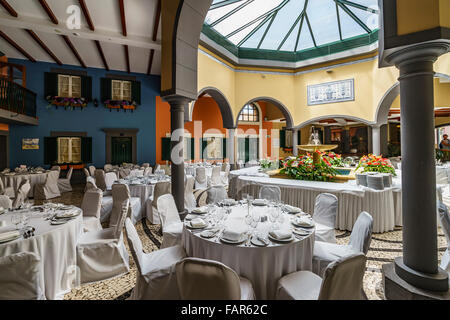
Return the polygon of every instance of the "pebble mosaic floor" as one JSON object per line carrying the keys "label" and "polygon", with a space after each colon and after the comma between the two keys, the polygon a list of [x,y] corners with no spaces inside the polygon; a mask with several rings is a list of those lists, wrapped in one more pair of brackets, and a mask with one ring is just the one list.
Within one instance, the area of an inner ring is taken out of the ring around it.
{"label": "pebble mosaic floor", "polygon": [[[381,300],[385,299],[383,289],[381,268],[383,264],[391,262],[397,257],[402,255],[402,235],[401,228],[396,228],[394,231],[381,234],[373,234],[372,240],[367,257],[368,257],[364,279],[364,290],[369,300]],[[132,289],[135,285],[136,273],[136,267],[130,252],[130,272],[124,275],[112,279],[78,287],[73,289],[64,296],[64,300],[123,300],[128,298]],[[159,225],[150,225],[145,219],[135,225],[143,245],[143,250],[148,253],[158,249],[161,243],[162,237]],[[52,199],[52,202],[60,202],[80,206],[83,194],[84,186],[75,186],[73,192],[65,193],[59,198]],[[447,245],[443,232],[439,228],[438,234],[439,259],[442,257]],[[339,244],[346,244],[349,240],[350,232],[336,231],[337,240]],[[128,247],[126,239],[124,244]]]}

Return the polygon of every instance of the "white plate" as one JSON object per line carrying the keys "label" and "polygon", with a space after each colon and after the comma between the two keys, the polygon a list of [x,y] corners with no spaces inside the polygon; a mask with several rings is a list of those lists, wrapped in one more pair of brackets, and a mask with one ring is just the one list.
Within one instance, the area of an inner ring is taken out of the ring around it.
{"label": "white plate", "polygon": [[269,243],[265,243],[258,239],[257,237],[253,236],[251,239],[251,243],[256,246],[261,247],[265,247],[269,245]]}
{"label": "white plate", "polygon": [[220,237],[219,239],[224,242],[230,244],[240,244],[246,241],[247,239],[247,235],[243,234],[240,239],[236,241],[230,240]]}
{"label": "white plate", "polygon": [[201,232],[200,235],[203,238],[210,239],[216,237],[219,232],[220,231],[214,232],[213,232],[210,230],[205,230]]}
{"label": "white plate", "polygon": [[295,239],[294,238],[294,237],[291,233],[291,237],[286,239],[277,239],[271,236],[269,232],[268,237],[269,239],[276,242],[284,242],[282,243],[287,242],[285,243],[290,242]]}
{"label": "white plate", "polygon": [[309,236],[311,233],[305,230],[294,229],[292,232],[297,235],[304,237]]}
{"label": "white plate", "polygon": [[58,213],[55,217],[55,219],[69,219],[77,217],[81,212],[79,211],[77,211],[69,215],[62,215],[64,214],[58,215]]}
{"label": "white plate", "polygon": [[187,228],[192,229],[204,229],[208,227],[210,225],[208,224],[203,225],[205,226],[199,227],[195,227],[191,226],[190,222],[186,222],[185,225]]}
{"label": "white plate", "polygon": [[192,214],[203,215],[201,214],[206,214],[208,211],[206,209],[202,210],[197,210],[195,209],[191,211]]}
{"label": "white plate", "polygon": [[266,206],[268,203],[268,201],[264,199],[257,199],[253,201],[252,204],[252,205],[257,206]]}
{"label": "white plate", "polygon": [[13,241],[21,237],[22,235],[20,234],[16,236],[11,238],[0,240],[0,243],[4,243],[8,242]]}
{"label": "white plate", "polygon": [[297,219],[291,219],[291,223],[295,226],[297,227],[308,228],[313,228],[315,225],[313,221],[312,220],[310,225],[306,225],[297,223],[296,222],[295,220]]}
{"label": "white plate", "polygon": [[61,219],[57,220],[51,220],[50,223],[52,225],[59,225],[64,224],[70,221],[69,219]]}

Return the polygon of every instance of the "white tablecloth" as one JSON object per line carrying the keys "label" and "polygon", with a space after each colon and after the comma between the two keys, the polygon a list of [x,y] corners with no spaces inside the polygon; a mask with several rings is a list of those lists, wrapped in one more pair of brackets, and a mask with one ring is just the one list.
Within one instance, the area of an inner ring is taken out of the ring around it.
{"label": "white tablecloth", "polygon": [[37,184],[41,184],[45,183],[48,174],[47,172],[45,173],[38,173],[32,174],[28,173],[24,174],[18,174],[10,175],[0,174],[0,180],[1,178],[5,187],[12,187],[14,191],[16,191],[21,182],[26,179],[29,179],[30,181],[31,188],[28,195],[29,197],[33,197],[34,195],[34,186]]}
{"label": "white tablecloth", "polygon": [[[75,219],[61,225],[51,225],[49,221],[44,219],[44,213],[34,212],[30,217],[28,225],[32,226],[36,229],[35,236],[27,239],[20,238],[11,242],[0,244],[0,257],[22,252],[34,252],[41,260],[42,266],[42,270],[40,282],[42,292],[44,292],[47,299],[61,299],[63,294],[68,292],[77,285],[77,272],[76,249],[77,241],[83,230],[82,223],[82,213]],[[11,217],[13,213],[9,212],[0,216],[0,221],[5,221],[11,227]]]}
{"label": "white tablecloth", "polygon": [[[272,242],[268,247],[259,247],[240,245],[231,245],[225,244],[216,238],[210,239],[205,239],[200,237],[198,232],[192,232],[188,228],[184,227],[183,231],[182,242],[188,256],[219,261],[223,263],[234,270],[237,274],[250,280],[253,286],[255,293],[257,299],[275,299],[276,294],[277,282],[281,277],[290,273],[302,270],[312,270],[312,261],[314,242],[314,230],[310,235],[300,240],[296,239],[290,243],[284,244],[279,244]],[[232,212],[226,221],[225,225],[232,219],[243,219],[247,211],[246,207],[238,207],[234,207]],[[259,223],[258,230],[267,232],[270,227],[270,222]],[[290,216],[285,214],[285,220],[281,227],[287,228],[291,228],[290,220]],[[267,214],[266,207],[253,207],[262,214]]]}
{"label": "white tablecloth", "polygon": [[260,187],[263,185],[275,185],[280,187],[282,192],[281,195],[284,203],[299,207],[304,211],[313,214],[316,196],[322,193],[331,193],[337,196],[339,201],[338,213],[336,221],[336,229],[351,231],[354,224],[357,218],[362,211],[366,211],[372,215],[374,220],[373,232],[377,233],[381,233],[394,230],[396,225],[401,225],[401,186],[395,183],[392,188],[387,188],[381,191],[371,189],[357,186],[354,181],[346,183],[318,182],[312,181],[304,181],[289,179],[281,179],[265,177],[245,176],[242,172],[247,170],[249,175],[251,170],[256,170],[253,168],[238,170],[242,173],[237,176],[233,171],[235,178],[230,180],[230,196],[236,199],[238,191],[245,186],[249,186],[246,192],[258,197]]}
{"label": "white tablecloth", "polygon": [[445,166],[436,166],[436,184],[448,184],[447,169],[449,169]]}

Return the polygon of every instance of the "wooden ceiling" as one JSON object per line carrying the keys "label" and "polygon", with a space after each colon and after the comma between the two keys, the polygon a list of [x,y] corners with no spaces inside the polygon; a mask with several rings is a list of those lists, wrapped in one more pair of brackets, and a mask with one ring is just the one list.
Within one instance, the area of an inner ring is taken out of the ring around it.
{"label": "wooden ceiling", "polygon": [[[159,75],[161,70],[161,0],[0,0],[0,50],[9,58],[27,59],[34,62],[39,61],[93,68]],[[79,13],[81,28],[69,29],[67,22],[76,21],[72,19],[74,13]]]}

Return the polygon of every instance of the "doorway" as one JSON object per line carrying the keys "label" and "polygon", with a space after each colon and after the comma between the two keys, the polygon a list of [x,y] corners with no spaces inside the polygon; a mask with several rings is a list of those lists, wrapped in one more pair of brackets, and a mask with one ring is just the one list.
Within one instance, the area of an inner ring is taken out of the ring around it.
{"label": "doorway", "polygon": [[8,161],[8,153],[9,155],[8,148],[8,136],[6,135],[1,135],[0,133],[0,170],[2,170],[8,167],[9,166]]}
{"label": "doorway", "polygon": [[250,161],[258,161],[259,142],[259,138],[245,137],[242,138],[238,138],[238,160],[242,160],[245,164],[246,163]]}
{"label": "doorway", "polygon": [[133,147],[132,149],[133,144],[132,137],[111,137],[111,164],[115,165],[119,165],[123,163],[133,163]]}

